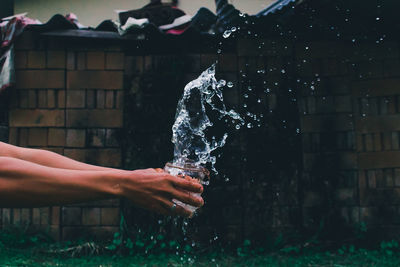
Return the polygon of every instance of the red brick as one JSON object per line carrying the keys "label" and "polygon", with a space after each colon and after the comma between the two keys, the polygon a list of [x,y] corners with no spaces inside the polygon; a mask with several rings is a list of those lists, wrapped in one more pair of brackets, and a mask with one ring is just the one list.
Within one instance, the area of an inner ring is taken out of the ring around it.
{"label": "red brick", "polygon": [[75,70],[76,68],[76,56],[75,52],[71,51],[68,51],[67,54],[66,66],[67,70]]}
{"label": "red brick", "polygon": [[111,129],[107,129],[106,134],[106,146],[109,147],[119,147],[120,145],[119,139],[118,137],[117,130]]}
{"label": "red brick", "polygon": [[134,64],[135,66],[135,57],[131,56],[126,56],[124,62],[124,74],[128,76],[131,76],[136,74],[136,70]]}
{"label": "red brick", "polygon": [[369,116],[358,118],[354,121],[356,121],[356,127],[357,131],[361,133],[378,132],[389,132],[400,131],[400,115],[396,114],[398,115],[375,116]]}
{"label": "red brick", "polygon": [[30,128],[29,130],[28,145],[31,146],[47,146],[47,129],[43,128]]}
{"label": "red brick", "polygon": [[105,108],[110,109],[114,107],[114,91],[106,91],[105,94],[106,92],[105,99]]}
{"label": "red brick", "polygon": [[14,59],[14,63],[15,69],[23,69],[27,68],[28,64],[28,60],[27,51],[16,51]]}
{"label": "red brick", "polygon": [[65,76],[64,78],[65,71],[57,70],[16,70],[16,88],[21,89],[35,89],[37,88],[60,89],[65,87]]}
{"label": "red brick", "polygon": [[[335,160],[335,163],[337,160],[337,168],[345,170],[356,169],[357,167],[357,154],[355,153],[347,152],[343,152],[341,153],[327,153],[323,156],[327,158],[331,158]],[[304,167],[306,170],[312,170],[316,166],[315,164],[317,163],[321,156],[317,154],[311,153],[304,153],[303,155]]]}
{"label": "red brick", "polygon": [[45,208],[40,208],[40,219],[41,225],[47,225],[45,226],[49,225],[50,219],[49,215],[50,213],[50,208],[48,207],[43,207]]}
{"label": "red brick", "polygon": [[12,214],[12,220],[14,225],[19,225],[21,222],[21,209],[15,208],[11,210],[13,211]]}
{"label": "red brick", "polygon": [[400,85],[400,79],[375,79],[371,80],[356,82],[352,83],[352,92],[355,97],[364,97],[368,95],[369,97],[380,96],[389,96],[398,94],[398,89]]}
{"label": "red brick", "polygon": [[48,50],[47,53],[47,68],[54,69],[62,69],[66,67],[66,55],[65,51],[61,50]]}
{"label": "red brick", "polygon": [[381,150],[391,150],[391,139],[392,137],[390,132],[384,132],[386,133],[381,133],[383,141],[383,149]]}
{"label": "red brick", "polygon": [[124,103],[124,91],[118,90],[116,96],[116,107],[114,108],[119,109],[123,109]]}
{"label": "red brick", "polygon": [[21,109],[19,110],[11,110],[9,114],[9,125],[12,127],[60,127],[65,125],[65,112],[62,110],[40,110],[42,109],[30,110]]}
{"label": "red brick", "polygon": [[145,71],[152,70],[153,68],[153,56],[149,55],[148,56],[144,56],[144,69]]}
{"label": "red brick", "polygon": [[56,94],[54,90],[49,89],[48,91],[47,89],[47,107],[50,108],[55,108],[56,106]]}
{"label": "red brick", "polygon": [[67,118],[67,127],[90,128],[115,128],[123,126],[123,114],[122,110],[101,110],[96,109],[96,110],[66,110]]}
{"label": "red brick", "polygon": [[20,128],[19,130],[18,137],[18,145],[21,146],[25,147],[28,146],[28,129],[24,128]]}
{"label": "red brick", "polygon": [[85,130],[71,129],[67,129],[66,140],[66,146],[69,147],[85,147],[86,141],[86,132]]}
{"label": "red brick", "polygon": [[68,157],[79,161],[97,165],[109,167],[121,167],[121,149],[64,149],[64,155]]}
{"label": "red brick", "polygon": [[37,106],[37,91],[35,90],[29,90],[28,93],[28,108],[36,108]]}
{"label": "red brick", "polygon": [[373,137],[372,134],[366,134],[362,137],[364,137],[365,147],[365,151],[374,151],[373,141]]}
{"label": "red brick", "polygon": [[101,208],[101,225],[109,225],[113,226],[115,225],[119,225],[120,220],[119,213],[119,208]]}
{"label": "red brick", "polygon": [[381,139],[381,135],[380,133],[376,133],[374,134],[373,135],[373,139],[375,151],[381,151],[382,149]]}
{"label": "red brick", "polygon": [[66,145],[65,144],[66,136],[65,129],[55,128],[49,128],[48,131],[48,145],[51,146],[58,146],[62,147]]}
{"label": "red brick", "polygon": [[100,225],[100,208],[83,208],[82,211],[82,224],[85,225]]}
{"label": "red brick", "polygon": [[57,107],[60,108],[65,108],[66,104],[65,92],[64,90],[61,90],[57,91]]}
{"label": "red brick", "polygon": [[106,55],[106,69],[113,70],[124,70],[124,62],[125,58],[124,57],[124,53],[116,52],[107,52]]}
{"label": "red brick", "polygon": [[32,211],[32,221],[33,225],[40,225],[40,209],[38,208],[33,208]]}
{"label": "red brick", "polygon": [[392,139],[391,146],[392,150],[399,150],[399,133],[397,132],[392,132]]}
{"label": "red brick", "polygon": [[67,90],[67,94],[66,105],[67,108],[84,108],[85,106],[86,101],[85,96],[86,98],[86,94],[85,90]]}
{"label": "red brick", "polygon": [[28,108],[29,106],[29,90],[19,90],[18,93],[19,107],[22,108]]}
{"label": "red brick", "polygon": [[77,55],[77,64],[76,62],[77,66],[77,70],[86,70],[86,53],[84,52],[78,52]]}
{"label": "red brick", "polygon": [[67,81],[67,88],[70,89],[123,89],[123,71],[68,71],[67,76],[68,76]]}
{"label": "red brick", "polygon": [[96,101],[95,96],[96,91],[94,90],[87,90],[86,93],[86,104],[87,108],[91,109],[94,108],[95,108]]}
{"label": "red brick", "polygon": [[9,134],[8,143],[14,145],[18,145],[18,129],[16,128],[9,128]]}
{"label": "red brick", "polygon": [[96,108],[100,109],[104,109],[105,105],[105,91],[103,90],[97,90],[96,93]]}
{"label": "red brick", "polygon": [[77,207],[62,207],[62,224],[63,226],[76,225],[81,225],[82,219],[82,212],[81,208]]}
{"label": "red brick", "polygon": [[144,71],[144,57],[142,56],[135,56],[133,59],[134,63],[133,65],[133,69],[134,73],[139,74],[143,73]]}
{"label": "red brick", "polygon": [[96,147],[104,147],[105,145],[106,140],[105,137],[105,129],[92,129],[88,130],[88,138],[89,146]]}
{"label": "red brick", "polygon": [[400,187],[400,168],[396,168],[394,171],[394,184],[396,187]]}
{"label": "red brick", "polygon": [[394,169],[384,169],[383,172],[383,177],[385,181],[385,186],[388,187],[393,187],[394,185],[394,178],[393,180]]}
{"label": "red brick", "polygon": [[104,70],[105,68],[105,56],[104,52],[100,51],[90,51],[88,52],[87,53],[87,69],[92,70]]}
{"label": "red brick", "polygon": [[377,152],[363,153],[359,153],[359,168],[362,169],[372,169],[393,168],[400,167],[400,151],[387,151],[383,152]]}
{"label": "red brick", "polygon": [[10,224],[11,222],[11,214],[10,209],[4,208],[2,210],[2,225],[5,226]]}
{"label": "red brick", "polygon": [[370,189],[376,188],[376,174],[375,170],[371,170],[366,172],[367,174],[367,182],[368,188],[372,188]]}
{"label": "red brick", "polygon": [[22,208],[24,209],[21,209],[21,223],[24,225],[29,225],[31,221],[30,214],[30,209],[26,208]]}
{"label": "red brick", "polygon": [[28,51],[28,68],[37,69],[44,69],[46,66],[46,56],[45,51]]}
{"label": "red brick", "polygon": [[47,100],[47,90],[38,90],[38,108],[46,108],[48,107]]}

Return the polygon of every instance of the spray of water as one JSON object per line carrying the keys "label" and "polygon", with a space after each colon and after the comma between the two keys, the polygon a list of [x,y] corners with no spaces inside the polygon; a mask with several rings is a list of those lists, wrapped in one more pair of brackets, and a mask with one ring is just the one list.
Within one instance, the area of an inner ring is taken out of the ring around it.
{"label": "spray of water", "polygon": [[206,70],[196,79],[188,83],[185,87],[182,97],[178,103],[175,121],[172,127],[173,134],[172,139],[174,146],[174,157],[173,161],[174,165],[181,166],[188,160],[199,166],[204,164],[211,163],[212,169],[216,172],[215,167],[216,157],[211,155],[212,152],[224,145],[228,136],[227,132],[219,141],[212,137],[212,140],[208,140],[205,133],[206,129],[213,125],[208,116],[206,106],[219,113],[219,119],[229,117],[243,125],[244,121],[236,111],[232,110],[227,111],[226,107],[223,101],[223,95],[222,90],[226,83],[224,80],[217,81],[215,77],[215,64]]}

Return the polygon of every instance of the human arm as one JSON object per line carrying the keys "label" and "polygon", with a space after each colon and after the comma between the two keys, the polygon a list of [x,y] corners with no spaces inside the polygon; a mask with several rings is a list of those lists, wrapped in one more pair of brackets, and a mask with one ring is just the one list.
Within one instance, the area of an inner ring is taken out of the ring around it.
{"label": "human arm", "polygon": [[73,170],[81,170],[102,171],[113,170],[109,168],[87,164],[71,159],[53,152],[40,149],[35,149],[19,147],[4,143],[0,141],[0,156],[9,157],[31,162],[37,164],[54,168],[68,169]]}
{"label": "human arm", "polygon": [[172,176],[164,172],[158,172],[153,169],[131,171],[117,170],[104,170],[88,171],[53,168],[10,157],[0,157],[0,207],[6,208],[15,207],[33,207],[70,204],[116,197],[123,197],[128,199],[138,206],[155,212],[167,215],[181,215],[187,217],[193,215],[190,211],[178,206],[175,211],[171,211],[172,199],[177,199],[188,204],[199,207],[204,203],[201,197],[192,196],[184,190],[195,192],[201,192],[203,188],[200,184]]}

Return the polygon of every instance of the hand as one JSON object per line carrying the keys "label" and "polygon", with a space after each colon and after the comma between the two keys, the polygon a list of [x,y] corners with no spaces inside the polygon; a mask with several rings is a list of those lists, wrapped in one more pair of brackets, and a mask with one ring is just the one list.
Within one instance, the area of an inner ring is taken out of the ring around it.
{"label": "hand", "polygon": [[193,179],[184,179],[170,175],[161,169],[145,169],[132,171],[125,177],[120,185],[121,195],[132,201],[135,204],[143,208],[165,215],[178,215],[186,217],[190,217],[194,214],[192,212],[178,205],[172,210],[171,208],[173,205],[172,199],[176,199],[182,202],[196,207],[200,207],[204,205],[204,200],[200,197],[194,196],[189,193],[202,193],[203,189],[202,185]]}

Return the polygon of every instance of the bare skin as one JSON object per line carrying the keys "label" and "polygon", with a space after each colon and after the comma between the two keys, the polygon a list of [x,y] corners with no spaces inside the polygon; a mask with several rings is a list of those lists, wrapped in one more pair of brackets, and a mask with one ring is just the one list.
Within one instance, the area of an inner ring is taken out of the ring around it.
{"label": "bare skin", "polygon": [[149,169],[129,171],[96,166],[79,162],[45,150],[22,148],[0,142],[0,207],[8,208],[15,207],[34,207],[71,204],[88,201],[119,197],[123,197],[131,201],[138,206],[165,215],[178,215],[188,217],[192,216],[191,212],[178,205],[172,212],[172,199],[176,199],[188,204],[199,207],[204,204],[203,198],[192,196],[189,192],[201,193],[203,189],[200,184],[190,179],[184,179],[172,176],[160,169]]}

